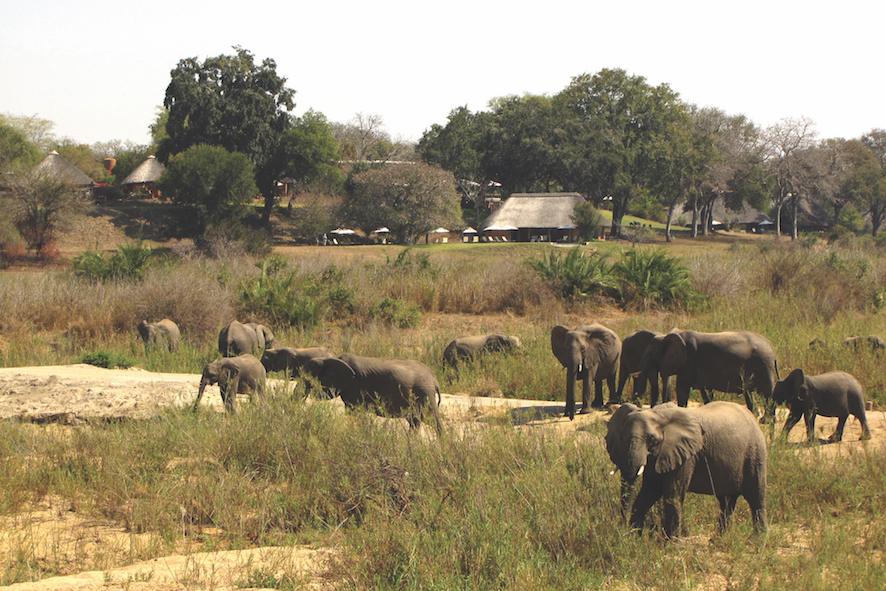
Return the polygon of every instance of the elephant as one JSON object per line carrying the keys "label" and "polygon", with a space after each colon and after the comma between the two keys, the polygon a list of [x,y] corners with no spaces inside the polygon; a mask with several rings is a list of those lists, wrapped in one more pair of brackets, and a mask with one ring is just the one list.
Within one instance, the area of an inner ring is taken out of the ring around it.
{"label": "elephant", "polygon": [[252,323],[241,323],[234,320],[222,329],[219,334],[218,343],[219,350],[224,357],[233,357],[247,353],[251,354],[267,348],[273,348],[275,343],[274,337],[271,331],[263,325]]}
{"label": "elephant", "polygon": [[253,392],[260,393],[264,391],[266,380],[266,372],[264,367],[258,359],[250,354],[244,354],[239,356],[219,359],[209,363],[204,368],[197,397],[193,409],[196,413],[204,393],[206,386],[218,383],[222,400],[226,410],[235,413],[235,401],[237,393],[250,393],[250,399]]}
{"label": "elephant", "polygon": [[711,390],[743,394],[748,409],[755,410],[750,392],[755,391],[761,394],[767,401],[771,399],[772,390],[779,376],[775,349],[771,342],[760,334],[748,331],[732,331],[708,333],[676,329],[667,334],[655,337],[644,354],[641,368],[645,371],[660,371],[663,384],[663,397],[668,397],[668,381],[671,375],[676,375],[676,398],[678,406],[687,407],[690,389],[694,387],[700,390],[706,404],[712,400]]}
{"label": "elephant", "polygon": [[522,348],[518,337],[495,333],[478,336],[463,336],[452,340],[446,348],[443,355],[446,362],[455,367],[460,360],[470,360],[485,352],[511,351]]}
{"label": "elephant", "polygon": [[261,358],[261,362],[267,372],[285,371],[288,376],[298,375],[306,363],[312,359],[317,357],[322,358],[335,357],[334,353],[326,347],[322,346],[317,347],[299,348],[278,348],[266,349]]}
{"label": "elephant", "polygon": [[[616,394],[611,402],[621,403],[623,391],[629,377],[633,377],[633,395],[635,401],[646,392],[647,382],[651,387],[650,406],[658,405],[659,391],[659,373],[654,370],[641,370],[641,364],[643,355],[654,338],[661,335],[661,333],[641,329],[633,332],[623,339],[620,360],[618,385]],[[663,397],[662,402],[669,401]]]}
{"label": "elephant", "polygon": [[[552,352],[566,370],[566,408],[565,415],[574,420],[576,401],[575,396],[576,380],[583,380],[583,406],[580,414],[588,413],[591,407],[598,408],[603,407],[603,395],[602,390],[603,380],[607,381],[610,398],[614,397],[616,376],[622,347],[622,341],[615,332],[597,322],[571,330],[562,325],[555,326],[551,332],[551,344]],[[595,385],[595,399],[590,401],[590,385],[592,381]]]}
{"label": "elephant", "polygon": [[412,429],[417,429],[423,421],[425,407],[429,408],[435,420],[435,430],[442,436],[442,424],[439,408],[441,400],[440,386],[432,370],[426,365],[418,361],[398,359],[383,359],[346,354],[336,358],[314,358],[305,365],[304,370],[317,377],[323,387],[337,390],[346,407],[373,406],[380,416],[399,417],[405,415]]}
{"label": "elephant", "polygon": [[146,347],[157,346],[161,346],[169,351],[173,351],[177,349],[180,341],[180,331],[175,322],[167,318],[165,318],[155,323],[150,323],[144,320],[137,325],[137,329]]}
{"label": "elephant", "polygon": [[878,353],[886,348],[886,341],[877,335],[872,334],[865,337],[857,336],[852,336],[848,337],[843,340],[843,346],[852,347],[857,351],[863,348]]}
{"label": "elephant", "polygon": [[[644,410],[632,404],[624,404],[617,409],[608,422],[605,443],[610,458],[620,472],[622,483],[621,502],[622,514],[634,528],[642,528],[647,511],[664,496],[663,526],[667,538],[682,536],[681,522],[683,503],[686,492],[717,496],[720,507],[718,530],[721,534],[727,527],[739,496],[744,497],[749,504],[755,530],[763,533],[767,528],[765,502],[767,478],[767,450],[765,438],[753,413],[740,405],[730,402],[720,401],[687,410],[670,402]],[[642,483],[638,492],[634,484],[641,475]]]}
{"label": "elephant", "polygon": [[864,395],[863,387],[855,377],[843,371],[833,371],[813,376],[805,375],[802,369],[795,369],[783,380],[776,383],[773,392],[773,399],[776,404],[787,404],[791,409],[782,433],[786,437],[802,416],[805,420],[808,441],[815,441],[814,428],[816,415],[839,418],[835,432],[829,437],[828,442],[841,442],[846,422],[850,414],[858,419],[862,428],[861,440],[867,440],[872,437],[866,418]]}

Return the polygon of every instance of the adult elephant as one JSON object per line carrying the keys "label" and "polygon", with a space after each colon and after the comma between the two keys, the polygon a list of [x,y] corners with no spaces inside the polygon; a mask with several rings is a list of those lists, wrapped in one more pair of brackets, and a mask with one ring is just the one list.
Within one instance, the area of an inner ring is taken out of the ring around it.
{"label": "adult elephant", "polygon": [[472,360],[481,354],[491,352],[509,352],[522,348],[518,337],[495,333],[496,334],[464,336],[452,340],[446,348],[443,355],[446,362],[455,367],[461,360]]}
{"label": "adult elephant", "polygon": [[751,391],[759,392],[766,400],[771,399],[772,391],[778,376],[776,353],[772,344],[765,336],[749,331],[732,331],[709,333],[686,330],[674,330],[667,334],[655,337],[645,351],[641,365],[643,371],[659,371],[663,384],[663,396],[668,397],[668,381],[671,375],[676,375],[676,399],[679,406],[687,406],[691,387],[699,389],[705,402],[712,400],[712,390],[743,394],[748,409],[755,410]]}
{"label": "adult elephant", "polygon": [[[682,535],[681,524],[683,502],[687,492],[717,496],[720,507],[718,524],[720,533],[727,527],[739,496],[744,497],[750,505],[754,527],[759,533],[767,529],[765,502],[767,478],[767,451],[765,439],[756,419],[750,411],[735,403],[719,401],[693,409],[685,409],[668,402],[645,411],[630,403],[618,408],[609,421],[605,441],[609,456],[621,474],[622,484],[621,508],[632,527],[642,528],[647,511],[660,499],[664,498],[664,529],[667,537],[674,538]],[[642,475],[642,483],[638,492],[634,484]]]}
{"label": "adult elephant", "polygon": [[437,434],[442,435],[442,422],[439,410],[441,395],[438,380],[430,368],[421,362],[410,360],[373,358],[346,354],[336,358],[314,358],[305,365],[305,370],[318,378],[323,387],[337,390],[346,407],[372,406],[380,416],[399,417],[405,415],[412,429],[417,429],[423,421],[425,408],[429,409],[434,418]]}
{"label": "adult elephant", "polygon": [[[565,415],[574,420],[576,401],[575,391],[577,379],[583,381],[582,392],[583,407],[580,414],[588,413],[591,407],[598,408],[603,407],[603,396],[602,392],[603,380],[607,381],[610,398],[616,393],[615,384],[622,344],[621,340],[615,332],[600,324],[594,323],[590,325],[578,326],[573,331],[562,325],[555,326],[551,332],[551,344],[552,352],[566,370],[566,408]],[[590,397],[590,388],[592,381],[595,386],[595,397],[592,403]]]}
{"label": "adult elephant", "polygon": [[317,347],[295,348],[284,347],[280,348],[266,349],[261,358],[261,362],[267,372],[285,371],[287,376],[298,375],[307,362],[315,358],[326,358],[335,357],[334,353],[326,347],[322,346]]}
{"label": "adult elephant", "polygon": [[[623,339],[620,360],[618,385],[616,394],[613,398],[613,402],[620,403],[622,399],[623,391],[629,377],[633,377],[633,396],[635,403],[645,392],[648,384],[651,390],[650,399],[650,406],[658,405],[659,391],[659,373],[655,370],[642,368],[643,355],[648,347],[657,336],[662,336],[658,332],[642,329],[633,332]],[[668,402],[667,398],[663,397],[661,402]]]}
{"label": "adult elephant", "polygon": [[792,371],[787,377],[776,384],[773,391],[773,399],[776,404],[787,403],[790,408],[790,413],[784,426],[783,433],[785,438],[802,416],[805,420],[808,441],[815,441],[815,416],[838,417],[838,422],[835,431],[829,438],[829,442],[840,442],[850,413],[858,419],[862,428],[861,440],[871,439],[871,433],[867,422],[863,387],[853,375],[840,371],[833,371],[818,375],[807,375],[799,368]]}
{"label": "adult elephant", "polygon": [[253,392],[260,393],[264,391],[266,380],[266,373],[265,369],[259,360],[251,354],[244,354],[236,357],[219,359],[207,364],[203,371],[198,393],[193,409],[196,413],[206,387],[218,383],[222,400],[226,410],[235,413],[235,399],[237,393],[250,393],[250,399]]}
{"label": "adult elephant", "polygon": [[155,323],[150,323],[143,319],[136,327],[146,347],[158,346],[166,349],[169,351],[173,351],[177,349],[180,341],[180,331],[175,322],[167,318],[165,318]]}
{"label": "adult elephant", "polygon": [[251,322],[243,323],[233,320],[219,332],[218,345],[219,350],[224,357],[233,357],[247,353],[252,354],[274,347],[275,341],[273,334],[268,328],[263,325]]}

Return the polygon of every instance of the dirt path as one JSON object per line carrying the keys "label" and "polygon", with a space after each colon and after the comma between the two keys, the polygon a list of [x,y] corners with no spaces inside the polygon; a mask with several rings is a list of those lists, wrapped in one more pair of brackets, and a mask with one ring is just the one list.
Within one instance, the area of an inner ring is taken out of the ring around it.
{"label": "dirt path", "polygon": [[[95,590],[113,588],[150,591],[192,588],[241,589],[248,573],[300,573],[307,588],[324,588],[323,574],[325,558],[335,550],[304,548],[258,548],[234,552],[205,552],[197,545],[182,548],[174,555],[137,562],[124,567],[116,566],[132,560],[122,548],[131,547],[135,534],[125,531],[121,524],[84,518],[59,499],[45,499],[28,514],[0,519],[0,554],[23,536],[33,539],[38,552],[57,558],[60,552],[99,552],[109,557],[108,569],[12,585],[9,589],[30,590]],[[87,365],[0,368],[0,418],[73,424],[92,418],[146,418],[167,405],[191,405],[199,386],[200,374],[154,373],[138,369],[110,370]],[[521,428],[539,428],[575,431],[607,416],[606,410],[577,416],[574,423],[563,417],[563,403],[497,398],[476,398],[455,394],[443,394],[441,408],[447,422],[468,424],[508,413]],[[873,440],[859,443],[860,427],[853,417],[847,425],[844,443],[808,448],[802,445],[806,430],[799,424],[791,433],[790,442],[796,445],[799,453],[862,453],[866,450],[886,450],[886,417],[882,411],[868,412]],[[202,404],[223,412],[217,386],[208,388]],[[836,419],[818,418],[817,430],[823,439],[833,432]],[[780,411],[781,422],[787,412]]]}

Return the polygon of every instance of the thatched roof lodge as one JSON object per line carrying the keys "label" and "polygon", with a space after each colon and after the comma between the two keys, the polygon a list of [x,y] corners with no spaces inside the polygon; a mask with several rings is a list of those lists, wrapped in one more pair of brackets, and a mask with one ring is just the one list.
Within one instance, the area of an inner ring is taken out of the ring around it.
{"label": "thatched roof lodge", "polygon": [[[578,204],[584,202],[584,198],[580,193],[515,193],[501,203],[498,209],[487,218],[480,229],[487,241],[552,242],[574,242],[579,240],[578,231],[570,217]],[[605,225],[612,224],[604,220]]]}
{"label": "thatched roof lodge", "polygon": [[57,151],[53,150],[34,168],[34,174],[41,176],[50,176],[61,182],[80,188],[85,188],[95,185],[94,181],[63,157]]}
{"label": "thatched roof lodge", "polygon": [[152,198],[159,198],[160,192],[154,188],[154,184],[161,176],[165,169],[164,165],[158,161],[154,155],[151,155],[127,176],[121,184],[130,192],[139,186],[143,187],[150,193]]}

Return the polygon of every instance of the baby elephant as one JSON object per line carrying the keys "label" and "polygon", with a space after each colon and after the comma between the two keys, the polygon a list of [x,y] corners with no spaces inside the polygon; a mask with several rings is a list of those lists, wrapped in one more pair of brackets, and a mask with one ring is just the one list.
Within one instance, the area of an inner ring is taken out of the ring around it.
{"label": "baby elephant", "polygon": [[163,347],[169,351],[177,350],[180,339],[180,332],[178,327],[175,322],[167,318],[165,318],[155,323],[149,323],[144,320],[138,324],[137,329],[146,347],[155,346]]}
{"label": "baby elephant", "polygon": [[495,333],[487,335],[459,337],[451,341],[444,351],[444,360],[454,367],[460,360],[472,360],[482,353],[491,352],[507,352],[522,348],[518,337]]}
{"label": "baby elephant", "polygon": [[790,413],[784,427],[783,433],[785,437],[802,416],[805,420],[808,439],[814,442],[814,424],[816,415],[839,418],[835,432],[829,438],[830,442],[841,442],[846,422],[850,414],[858,419],[862,427],[862,440],[871,439],[871,434],[866,418],[863,388],[856,378],[849,374],[841,371],[834,371],[814,376],[806,376],[801,369],[794,369],[786,379],[777,382],[773,391],[773,399],[776,404],[786,403],[790,408]]}
{"label": "baby elephant", "polygon": [[291,376],[298,375],[306,363],[312,359],[317,358],[327,358],[335,356],[332,351],[325,347],[294,348],[285,347],[273,349],[268,349],[262,354],[261,362],[267,372],[278,371],[285,371],[287,376]]}
{"label": "baby elephant", "polygon": [[260,361],[251,354],[244,354],[237,357],[219,359],[207,364],[203,371],[197,398],[194,404],[193,411],[197,411],[206,386],[218,383],[222,400],[226,411],[236,412],[234,403],[237,393],[250,393],[250,399],[253,392],[260,393],[264,391],[266,379],[266,372]]}

